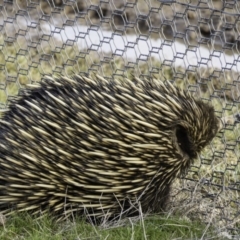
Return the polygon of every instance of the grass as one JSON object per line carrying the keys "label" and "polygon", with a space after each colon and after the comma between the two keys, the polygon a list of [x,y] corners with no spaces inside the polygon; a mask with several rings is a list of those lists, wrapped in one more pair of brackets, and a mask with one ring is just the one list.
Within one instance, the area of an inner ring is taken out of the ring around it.
{"label": "grass", "polygon": [[99,240],[104,239],[115,240],[138,239],[136,240],[147,239],[155,240],[185,239],[183,240],[192,239],[222,239],[217,237],[212,228],[208,228],[202,223],[198,221],[192,221],[180,217],[154,216],[150,216],[143,220],[129,219],[125,220],[123,224],[111,226],[93,226],[81,219],[76,219],[73,221],[68,221],[60,223],[56,223],[52,217],[48,216],[44,216],[39,219],[34,219],[29,215],[25,213],[21,213],[10,218],[5,226],[0,227],[0,240],[21,239],[31,240],[44,239],[60,240],[64,239],[71,240],[83,239]]}

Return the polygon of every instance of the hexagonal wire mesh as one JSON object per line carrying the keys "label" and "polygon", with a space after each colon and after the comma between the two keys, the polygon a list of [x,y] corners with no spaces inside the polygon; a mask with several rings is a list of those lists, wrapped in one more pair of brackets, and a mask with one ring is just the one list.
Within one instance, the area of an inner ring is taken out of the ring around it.
{"label": "hexagonal wire mesh", "polygon": [[[239,112],[240,94],[240,83],[238,70],[240,66],[239,51],[240,11],[240,3],[236,1],[224,1],[182,0],[178,1],[162,0],[80,0],[76,1],[68,0],[63,1],[59,0],[38,1],[34,0],[4,0],[0,5],[0,98],[1,108],[5,108],[9,100],[18,93],[19,89],[29,82],[40,81],[43,74],[58,74],[71,75],[73,71],[87,74],[98,73],[106,78],[116,77],[147,76],[154,76],[160,79],[170,79],[177,85],[186,89],[205,100],[212,102],[219,116],[225,116]],[[173,211],[181,207],[181,213],[192,218],[197,217],[206,222],[210,222],[217,225],[221,228],[238,229],[240,216],[240,203],[239,199],[240,189],[239,130],[237,126],[228,125],[194,163],[184,178],[176,181],[173,186],[169,209]]]}

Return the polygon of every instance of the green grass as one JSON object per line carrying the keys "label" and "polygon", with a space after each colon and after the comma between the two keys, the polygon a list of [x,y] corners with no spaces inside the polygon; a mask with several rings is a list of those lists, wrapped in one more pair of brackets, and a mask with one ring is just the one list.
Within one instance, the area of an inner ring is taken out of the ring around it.
{"label": "green grass", "polygon": [[0,227],[0,240],[20,239],[33,240],[47,239],[58,240],[62,239],[71,240],[84,239],[99,240],[104,239],[115,240],[138,239],[136,240],[147,239],[155,240],[185,239],[183,240],[192,239],[199,239],[203,236],[203,239],[218,239],[212,228],[208,228],[203,223],[196,221],[192,221],[178,217],[156,216],[150,216],[143,220],[129,219],[125,220],[123,226],[119,225],[106,227],[93,226],[80,219],[76,219],[75,221],[68,221],[57,223],[49,216],[45,216],[40,219],[33,219],[29,214],[17,214],[10,218],[5,225]]}

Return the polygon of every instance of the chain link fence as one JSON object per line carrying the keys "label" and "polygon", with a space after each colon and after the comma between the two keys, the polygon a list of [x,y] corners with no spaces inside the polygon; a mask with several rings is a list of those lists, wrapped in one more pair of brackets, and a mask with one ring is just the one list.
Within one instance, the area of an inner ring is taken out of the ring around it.
{"label": "chain link fence", "polygon": [[[40,81],[43,74],[58,75],[70,75],[74,72],[91,75],[97,73],[108,79],[114,77],[120,78],[136,76],[143,77],[153,76],[162,80],[170,80],[180,87],[187,89],[200,98],[213,104],[218,115],[222,117],[240,112],[240,76],[239,72],[240,64],[239,50],[240,46],[240,1],[172,0],[50,0],[43,1],[34,0],[2,0],[0,4],[0,105],[2,109],[6,108],[9,100],[18,94],[19,89],[28,83]],[[240,223],[240,188],[239,127],[228,124],[218,135],[193,164],[187,174],[173,184],[171,199],[169,203],[169,211],[176,212],[190,219],[195,218],[218,227],[222,231],[228,230],[235,234],[239,233]]]}

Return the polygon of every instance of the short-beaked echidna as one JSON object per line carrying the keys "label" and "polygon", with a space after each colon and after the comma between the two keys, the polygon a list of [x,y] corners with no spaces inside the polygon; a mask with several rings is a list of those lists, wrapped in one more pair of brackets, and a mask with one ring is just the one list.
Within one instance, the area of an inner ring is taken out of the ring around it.
{"label": "short-beaked echidna", "polygon": [[41,84],[29,85],[11,105],[2,118],[0,128],[0,210],[6,215],[13,211],[21,211],[30,210],[34,213],[41,213],[48,210],[66,216],[74,212],[81,213],[87,213],[96,217],[116,216],[125,211],[126,215],[136,211],[140,203],[143,212],[159,212],[165,205],[171,183],[179,174],[188,168],[191,162],[197,155],[215,136],[219,127],[219,119],[215,116],[213,107],[200,100],[195,99],[186,91],[179,90],[169,82],[164,83],[157,79],[143,80],[106,80],[99,76],[95,80],[82,76],[77,75],[72,78],[64,77],[55,78],[45,76]]}

